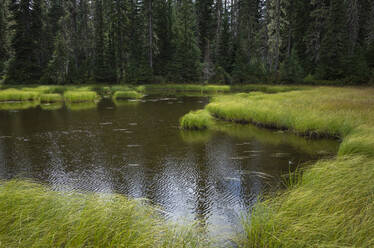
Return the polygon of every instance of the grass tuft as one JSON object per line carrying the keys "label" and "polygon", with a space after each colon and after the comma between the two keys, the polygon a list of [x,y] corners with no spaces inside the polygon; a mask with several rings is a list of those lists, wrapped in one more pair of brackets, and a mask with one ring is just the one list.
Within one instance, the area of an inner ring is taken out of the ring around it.
{"label": "grass tuft", "polygon": [[182,129],[197,130],[201,130],[209,128],[213,123],[213,119],[209,112],[204,110],[199,110],[197,111],[192,111],[185,115],[180,119],[180,126]]}

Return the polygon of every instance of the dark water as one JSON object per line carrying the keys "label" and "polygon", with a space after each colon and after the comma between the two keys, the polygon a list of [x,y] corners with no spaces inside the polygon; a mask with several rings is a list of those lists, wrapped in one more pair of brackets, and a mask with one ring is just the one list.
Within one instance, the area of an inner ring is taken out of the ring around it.
{"label": "dark water", "polygon": [[0,179],[7,179],[18,177],[32,178],[49,184],[56,189],[73,189],[100,192],[114,192],[133,197],[147,198],[164,209],[168,217],[174,220],[198,220],[210,230],[230,232],[239,227],[240,219],[264,190],[274,189],[281,185],[281,175],[287,173],[303,162],[316,159],[336,152],[337,142],[327,140],[311,141],[285,133],[231,124],[220,124],[215,131],[203,132],[186,132],[178,129],[178,119],[192,109],[200,109],[208,102],[208,98],[196,97],[183,97],[168,99],[151,97],[142,102],[124,102],[115,104],[107,100],[100,102],[97,107],[84,105],[69,109],[65,107],[52,111],[43,109],[39,106],[25,110],[0,110]]}

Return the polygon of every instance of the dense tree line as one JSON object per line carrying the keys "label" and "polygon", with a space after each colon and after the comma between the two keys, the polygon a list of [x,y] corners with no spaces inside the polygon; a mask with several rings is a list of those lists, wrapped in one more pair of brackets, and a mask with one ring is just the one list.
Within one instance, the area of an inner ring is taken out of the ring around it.
{"label": "dense tree line", "polygon": [[329,80],[356,84],[370,82],[374,73],[374,1],[370,0],[0,0],[0,75],[6,83],[13,84],[21,83],[70,84],[90,82],[106,83],[207,82],[227,84],[234,83],[256,83],[277,82],[290,83],[313,82],[317,80]]}

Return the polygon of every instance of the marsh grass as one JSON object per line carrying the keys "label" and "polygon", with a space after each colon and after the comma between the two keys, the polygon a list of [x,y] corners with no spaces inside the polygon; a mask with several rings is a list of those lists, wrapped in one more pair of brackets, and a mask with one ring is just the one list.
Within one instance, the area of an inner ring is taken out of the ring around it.
{"label": "marsh grass", "polygon": [[41,103],[49,103],[62,102],[63,100],[63,98],[61,94],[55,93],[45,93],[47,94],[42,94],[40,95],[40,99]]}
{"label": "marsh grass", "polygon": [[115,100],[119,100],[136,99],[140,99],[144,97],[144,95],[143,94],[133,90],[130,90],[126,91],[116,91],[113,96],[114,101]]}
{"label": "marsh grass", "polygon": [[245,220],[243,224],[245,236],[237,242],[241,247],[374,247],[374,190],[373,186],[374,178],[374,88],[344,88],[320,87],[307,90],[274,94],[250,93],[216,97],[206,108],[212,115],[225,120],[239,122],[249,122],[268,127],[279,129],[287,129],[300,135],[306,135],[312,137],[333,137],[342,139],[337,158],[333,159],[320,161],[306,169],[302,176],[291,177],[289,188],[274,198],[269,199],[255,206],[249,219]]}
{"label": "marsh grass", "polygon": [[79,90],[77,91],[66,91],[64,94],[64,98],[66,102],[74,103],[87,102],[93,102],[99,99],[99,98],[98,94],[94,91]]}
{"label": "marsh grass", "polygon": [[192,111],[185,115],[180,119],[180,126],[182,129],[195,130],[201,130],[209,128],[213,123],[213,119],[209,112],[205,110],[199,110],[197,111]]}
{"label": "marsh grass", "polygon": [[15,89],[7,89],[5,90],[1,90],[0,93],[0,101],[34,101],[39,100],[40,94],[40,92],[36,91],[26,91]]}
{"label": "marsh grass", "polygon": [[208,247],[209,244],[202,234],[200,235],[197,228],[182,228],[166,223],[156,208],[150,206],[142,200],[131,200],[117,194],[109,194],[66,192],[59,192],[53,191],[42,185],[24,180],[12,180],[0,183],[0,243],[2,247],[129,247],[145,247]]}

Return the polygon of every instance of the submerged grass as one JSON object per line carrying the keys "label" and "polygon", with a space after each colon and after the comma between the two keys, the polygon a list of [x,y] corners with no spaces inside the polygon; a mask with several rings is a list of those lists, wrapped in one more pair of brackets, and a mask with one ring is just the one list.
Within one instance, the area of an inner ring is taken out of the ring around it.
{"label": "submerged grass", "polygon": [[98,99],[99,98],[97,93],[94,91],[90,91],[82,90],[80,91],[68,91],[64,93],[64,98],[66,102],[76,103],[83,102],[92,102]]}
{"label": "submerged grass", "polygon": [[199,110],[197,111],[192,111],[185,115],[180,119],[180,126],[182,129],[197,130],[201,130],[209,128],[213,123],[212,117],[208,111],[204,110]]}
{"label": "submerged grass", "polygon": [[280,129],[288,129],[300,135],[306,135],[314,137],[336,137],[342,139],[337,158],[318,162],[305,171],[298,183],[294,183],[287,191],[280,194],[276,197],[255,206],[249,219],[244,222],[245,236],[238,242],[241,247],[374,247],[374,147],[374,88],[340,88],[320,87],[307,90],[273,94],[251,93],[217,97],[205,108],[214,116],[225,120],[239,122],[249,122],[268,127]]}
{"label": "submerged grass", "polygon": [[7,247],[138,247],[208,247],[208,243],[198,231],[187,228],[178,228],[165,222],[157,209],[149,206],[146,202],[139,200],[131,200],[116,194],[102,194],[52,191],[45,186],[27,181],[14,180],[0,183],[0,246]]}
{"label": "submerged grass", "polygon": [[128,99],[140,99],[144,97],[144,95],[136,91],[132,90],[127,90],[129,91],[116,91],[113,96],[114,101],[115,100]]}

